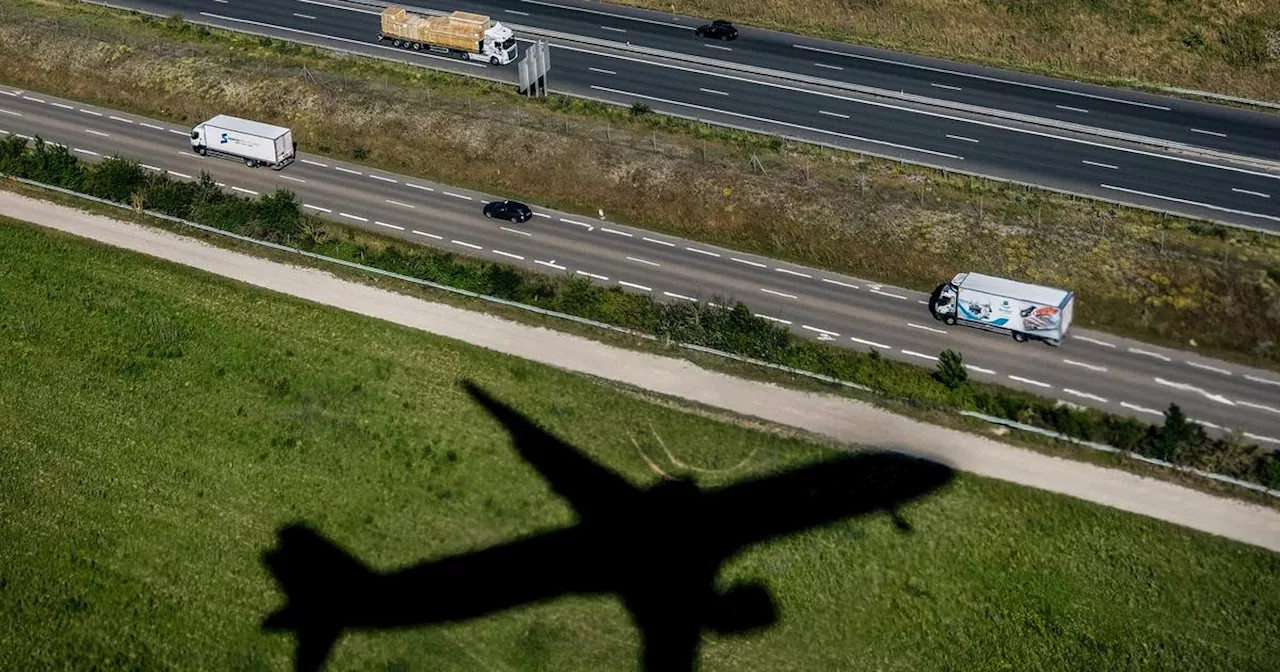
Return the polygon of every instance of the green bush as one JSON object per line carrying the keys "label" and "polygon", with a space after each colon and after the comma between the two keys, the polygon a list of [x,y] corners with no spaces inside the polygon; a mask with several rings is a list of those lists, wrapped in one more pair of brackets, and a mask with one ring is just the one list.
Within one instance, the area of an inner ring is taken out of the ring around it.
{"label": "green bush", "polygon": [[132,195],[143,193],[149,177],[140,163],[127,159],[112,157],[97,164],[93,170],[86,171],[83,180],[83,192],[97,197],[123,203],[129,203]]}
{"label": "green bush", "polygon": [[949,349],[940,352],[937,368],[934,375],[937,380],[950,389],[957,390],[967,385],[968,381],[967,370],[963,363],[961,354]]}
{"label": "green bush", "polygon": [[165,174],[145,171],[137,162],[113,156],[94,164],[83,164],[64,147],[13,137],[0,138],[0,172],[52,184],[129,205],[140,200],[144,207],[227,231],[263,239],[437,283],[645,332],[670,341],[690,343],[858,383],[888,396],[926,407],[971,409],[1178,464],[1192,466],[1280,489],[1280,458],[1230,437],[1210,441],[1200,425],[1189,422],[1178,407],[1172,405],[1161,428],[1094,409],[1078,409],[1024,393],[970,382],[959,352],[942,351],[936,372],[884,358],[876,351],[865,353],[798,337],[782,326],[753,315],[744,304],[712,297],[709,303],[660,303],[647,295],[628,293],[617,287],[603,287],[581,277],[540,275],[500,264],[464,258],[437,249],[406,244],[359,242],[367,239],[334,232],[346,230],[304,213],[295,194],[283,189],[251,200],[222,190],[206,172],[194,181],[176,181]]}

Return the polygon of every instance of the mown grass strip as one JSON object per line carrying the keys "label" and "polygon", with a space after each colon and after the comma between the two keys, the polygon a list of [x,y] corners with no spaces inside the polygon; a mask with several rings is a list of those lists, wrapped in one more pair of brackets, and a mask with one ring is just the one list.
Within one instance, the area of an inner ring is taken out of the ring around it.
{"label": "mown grass strip", "polygon": [[[259,632],[258,624],[282,599],[257,560],[280,524],[306,519],[380,570],[463,552],[572,522],[572,513],[509,448],[508,438],[454,383],[466,375],[637,484],[657,481],[645,458],[670,469],[677,459],[705,486],[823,459],[832,449],[643,401],[625,390],[386,323],[257,290],[216,276],[0,218],[0,367],[0,512],[0,568],[0,668],[277,669],[289,666],[292,642]],[[1280,556],[1081,501],[965,475],[945,493],[905,511],[918,533],[904,537],[881,517],[834,525],[750,549],[725,567],[724,580],[763,579],[780,602],[782,621],[766,634],[704,641],[703,670],[839,669],[891,665],[898,669],[1119,668],[1141,659],[1144,669],[1263,669],[1279,655]],[[623,609],[607,599],[566,598],[457,625],[343,639],[330,665],[570,671],[631,668],[639,641]]]}

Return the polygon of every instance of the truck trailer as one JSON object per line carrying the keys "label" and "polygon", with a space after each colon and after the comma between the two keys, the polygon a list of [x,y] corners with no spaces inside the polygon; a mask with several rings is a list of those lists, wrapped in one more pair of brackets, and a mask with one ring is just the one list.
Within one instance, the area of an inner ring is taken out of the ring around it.
{"label": "truck trailer", "polygon": [[992,331],[1011,334],[1016,341],[1039,340],[1053,346],[1059,346],[1073,319],[1074,293],[1066,290],[1014,281],[972,272],[963,272],[955,275],[949,282],[939,285],[930,296],[928,306],[935,319],[943,321],[949,325],[960,323]]}
{"label": "truck trailer", "polygon": [[378,41],[389,41],[398,48],[439,52],[469,60],[482,60],[494,65],[506,65],[517,59],[517,46],[513,31],[485,15],[457,11],[445,16],[423,16],[410,13],[398,6],[389,6],[381,12],[381,30],[378,34]]}
{"label": "truck trailer", "polygon": [[191,148],[202,156],[213,156],[243,161],[250,167],[265,165],[279,171],[296,159],[296,144],[293,140],[290,129],[224,115],[219,115],[194,127],[190,135]]}

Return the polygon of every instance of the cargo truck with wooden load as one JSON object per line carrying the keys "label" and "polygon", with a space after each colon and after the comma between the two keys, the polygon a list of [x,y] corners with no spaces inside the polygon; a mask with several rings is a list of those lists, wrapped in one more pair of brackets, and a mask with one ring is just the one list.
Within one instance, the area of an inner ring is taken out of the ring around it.
{"label": "cargo truck with wooden load", "polygon": [[1011,334],[1016,341],[1039,340],[1053,346],[1059,346],[1072,321],[1074,305],[1074,293],[1066,290],[1031,284],[970,272],[963,272],[955,275],[949,282],[939,285],[930,296],[928,307],[933,316],[949,325],[960,323],[991,331]]}
{"label": "cargo truck with wooden load", "polygon": [[396,47],[420,51],[424,50],[443,53],[465,59],[486,61],[493,65],[506,65],[517,59],[517,47],[513,31],[485,15],[456,11],[444,16],[423,16],[410,13],[401,7],[389,6],[381,12],[381,30],[378,34],[378,41],[389,41]]}

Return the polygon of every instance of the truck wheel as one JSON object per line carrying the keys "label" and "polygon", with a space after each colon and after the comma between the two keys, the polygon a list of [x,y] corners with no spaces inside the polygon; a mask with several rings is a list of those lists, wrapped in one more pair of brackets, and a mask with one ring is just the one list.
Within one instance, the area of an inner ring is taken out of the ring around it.
{"label": "truck wheel", "polygon": [[1013,334],[1013,339],[1017,342],[1022,343],[1027,340],[1027,336],[1020,332],[1015,331]]}
{"label": "truck wheel", "polygon": [[489,60],[490,64],[495,66],[498,65],[498,60],[495,56],[491,56]]}
{"label": "truck wheel", "polygon": [[207,149],[204,147],[198,147],[194,150],[201,156],[206,156],[207,154]]}
{"label": "truck wheel", "polygon": [[948,326],[952,326],[956,324],[956,318],[953,316],[948,316],[943,319],[944,323],[948,325]]}
{"label": "truck wheel", "polygon": [[415,42],[412,45],[413,50],[417,51],[421,51],[422,47],[422,44]]}
{"label": "truck wheel", "polygon": [[245,159],[245,163],[248,167],[252,168],[256,167],[257,163],[257,162],[252,159]]}
{"label": "truck wheel", "polygon": [[397,48],[402,48],[404,43],[400,40],[396,38],[393,42],[393,46]]}

